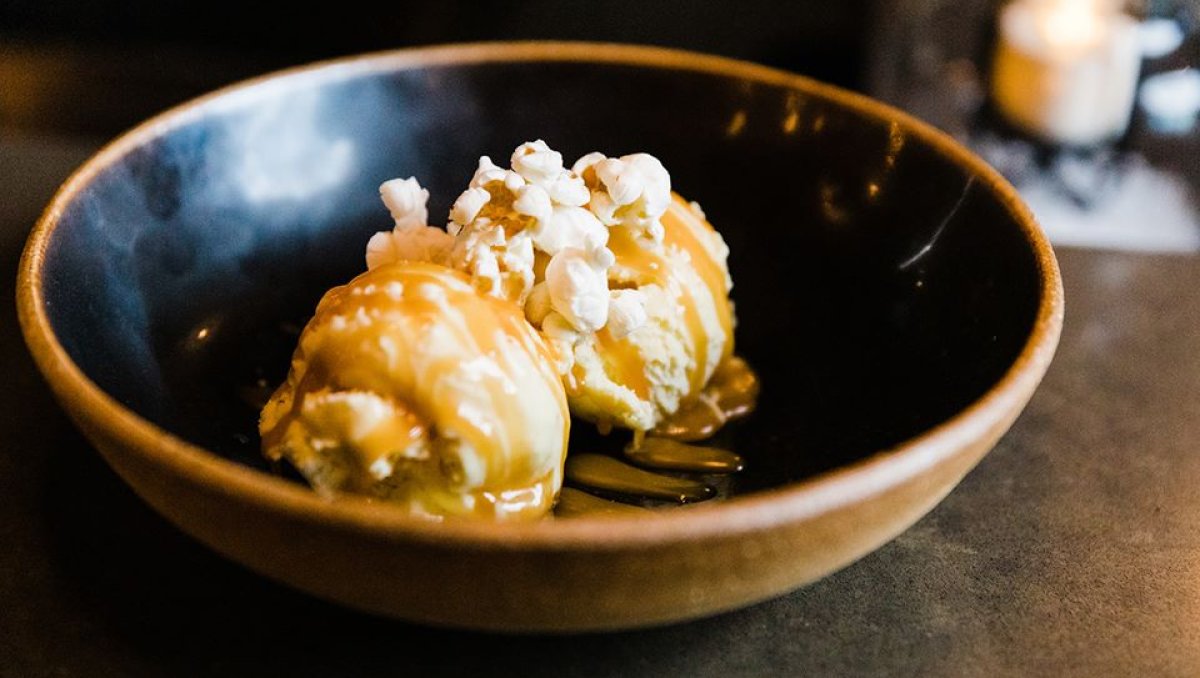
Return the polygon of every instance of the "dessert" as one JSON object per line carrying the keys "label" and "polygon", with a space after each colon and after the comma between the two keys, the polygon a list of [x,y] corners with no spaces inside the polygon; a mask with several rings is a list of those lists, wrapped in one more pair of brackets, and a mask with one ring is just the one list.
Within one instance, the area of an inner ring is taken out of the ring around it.
{"label": "dessert", "polygon": [[289,461],[320,493],[358,492],[399,504],[413,513],[432,517],[465,516],[499,520],[539,517],[549,510],[561,485],[569,422],[564,390],[544,342],[511,303],[478,294],[465,274],[430,263],[399,262],[376,267],[326,294],[301,336],[287,380],[263,409],[260,425],[265,455]]}
{"label": "dessert", "polygon": [[[270,459],[287,459],[320,493],[364,493],[430,517],[462,516],[500,520],[541,516],[553,506],[564,479],[598,492],[680,502],[710,499],[717,491],[701,479],[664,476],[644,468],[707,474],[732,474],[743,466],[739,455],[677,442],[702,439],[753,406],[758,383],[745,363],[732,356],[734,321],[725,243],[697,205],[672,192],[669,174],[656,158],[642,152],[614,158],[590,152],[567,169],[560,154],[540,140],[519,145],[505,170],[482,156],[466,190],[455,200],[446,229],[428,225],[428,192],[413,178],[388,180],[379,189],[395,226],[370,238],[366,250],[367,272],[326,294],[300,338],[288,378],[261,413],[263,450]],[[616,427],[633,431],[626,462],[582,450],[565,461],[571,414],[596,424],[602,433]],[[564,513],[612,512],[611,503],[573,490]]]}

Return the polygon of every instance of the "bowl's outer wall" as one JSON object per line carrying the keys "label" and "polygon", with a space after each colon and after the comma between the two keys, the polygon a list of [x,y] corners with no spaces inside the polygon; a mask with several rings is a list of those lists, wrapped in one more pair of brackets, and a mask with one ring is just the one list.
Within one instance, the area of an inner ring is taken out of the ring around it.
{"label": "bowl's outer wall", "polygon": [[365,534],[332,523],[314,522],[292,512],[264,510],[260,503],[167,473],[143,455],[129,454],[126,444],[86,420],[78,423],[115,470],[155,509],[195,538],[255,571],[318,596],[375,613],[434,624],[508,632],[593,631],[656,625],[708,615],[777,596],[843,567],[898,535],[935,506],[997,441],[1020,411],[1021,401],[981,437],[962,441],[962,448],[952,457],[866,500],[769,529],[730,532],[714,538],[676,540],[624,548],[572,549],[533,545],[471,545]]}
{"label": "bowl's outer wall", "polygon": [[[1005,374],[1030,337],[1040,305],[1043,269],[1003,195],[895,121],[870,117],[807,90],[713,74],[608,63],[528,62],[432,66],[422,70],[369,72],[348,80],[294,78],[287,85],[247,90],[147,141],[103,169],[65,205],[45,252],[41,283],[48,316],[59,341],[88,377],[133,411],[178,436],[248,464],[259,464],[253,412],[236,395],[255,378],[279,379],[291,347],[269,338],[282,319],[303,318],[323,291],[362,270],[362,247],[370,233],[390,226],[376,189],[388,177],[416,175],[430,189],[435,223],[467,181],[479,153],[502,161],[521,140],[544,138],[570,161],[587,151],[651,152],[665,161],[678,191],[699,201],[730,244],[738,318],[738,348],[764,376],[761,409],[728,440],[751,461],[742,489],[778,486],[852,463],[920,434],[970,405]],[[56,392],[112,465],[146,500],[191,534],[253,568],[306,590],[363,608],[433,622],[498,629],[587,629],[654,623],[717,611],[777,594],[845,565],[903,530],[944,496],[1009,426],[1037,382],[1026,380],[978,436],[953,441],[958,451],[864,501],[757,533],[732,531],[714,540],[590,548],[446,543],[351,530],[335,521],[314,521],[186,475],[164,474],[154,453],[139,448],[102,418],[72,409],[73,386],[51,374]]]}

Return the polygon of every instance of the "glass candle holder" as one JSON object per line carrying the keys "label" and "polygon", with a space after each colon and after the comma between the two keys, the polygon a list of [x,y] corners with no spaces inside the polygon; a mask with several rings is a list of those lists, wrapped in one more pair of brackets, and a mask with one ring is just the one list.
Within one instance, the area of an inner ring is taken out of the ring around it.
{"label": "glass candle holder", "polygon": [[1129,125],[1137,88],[1141,57],[1137,22],[1117,3],[1106,0],[1015,0],[1003,6],[998,17],[996,47],[992,65],[991,96],[997,112],[1017,128],[1047,143],[1070,146],[1092,146],[1121,137]]}

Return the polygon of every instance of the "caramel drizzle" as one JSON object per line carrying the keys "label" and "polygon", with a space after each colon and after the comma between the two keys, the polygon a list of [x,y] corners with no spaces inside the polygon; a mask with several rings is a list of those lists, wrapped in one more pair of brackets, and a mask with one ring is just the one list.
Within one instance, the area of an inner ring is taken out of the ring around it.
{"label": "caramel drizzle", "polygon": [[694,213],[689,204],[679,194],[672,194],[673,202],[662,218],[664,229],[664,244],[674,245],[687,252],[696,270],[716,302],[717,311],[723,332],[727,338],[721,358],[728,358],[733,352],[733,321],[732,310],[728,302],[729,291],[724,270],[700,240],[702,234],[709,237],[715,230],[711,225]]}
{"label": "caramel drizzle", "polygon": [[685,400],[678,410],[652,431],[653,435],[685,442],[697,441],[710,437],[726,423],[745,416],[753,410],[756,404],[760,389],[758,377],[743,359],[735,356],[722,361],[705,387],[693,396]]}
{"label": "caramel drizzle", "polygon": [[645,438],[637,445],[630,445],[625,452],[626,457],[636,465],[654,469],[713,474],[727,474],[741,471],[744,467],[744,461],[741,456],[729,451],[712,447],[692,445],[667,438],[651,436]]}
{"label": "caramel drizzle", "polygon": [[715,496],[715,489],[699,481],[653,473],[630,465],[609,456],[589,453],[569,455],[566,462],[565,477],[571,483],[593,489],[627,495],[685,503],[704,500]]}
{"label": "caramel drizzle", "polygon": [[584,515],[616,515],[616,516],[645,513],[647,509],[641,507],[605,499],[571,487],[564,487],[560,493],[553,514],[556,518],[566,518]]}
{"label": "caramel drizzle", "polygon": [[651,387],[646,374],[645,361],[634,344],[624,338],[618,339],[613,338],[607,326],[595,334],[598,347],[613,380],[631,389],[641,399],[649,399]]}

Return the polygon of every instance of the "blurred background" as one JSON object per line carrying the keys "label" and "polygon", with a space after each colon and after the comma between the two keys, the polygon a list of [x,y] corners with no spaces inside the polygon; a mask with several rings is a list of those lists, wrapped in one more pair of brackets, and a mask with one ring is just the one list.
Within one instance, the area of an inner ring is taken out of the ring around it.
{"label": "blurred background", "polygon": [[[1200,219],[1193,193],[1200,184],[1200,136],[1195,129],[1200,103],[1200,44],[1195,33],[1200,0],[705,0],[569,0],[390,2],[347,0],[301,9],[298,5],[211,0],[203,3],[148,0],[0,0],[0,178],[11,184],[33,174],[62,175],[97,146],[154,113],[225,84],[284,67],[361,52],[452,42],[524,39],[596,40],[664,45],[745,59],[804,74],[881,98],[941,127],[972,147],[1016,184],[1058,244],[1171,252],[1200,250]],[[8,200],[0,216],[28,219],[47,198],[42,189]],[[1005,99],[1005,77],[1019,90]]]}
{"label": "blurred background", "polygon": [[162,2],[158,0],[4,0],[0,5],[0,120],[6,129],[64,130],[111,135],[161,108],[225,83],[285,66],[361,52],[449,42],[522,39],[565,39],[646,43],[691,49],[754,60],[854,87],[861,82],[870,1],[772,0],[710,0],[703,2],[628,0],[529,0],[517,2],[446,0],[415,2],[402,0],[383,3],[354,0],[316,4],[311,11],[294,4],[251,3],[217,0],[206,2]]}

